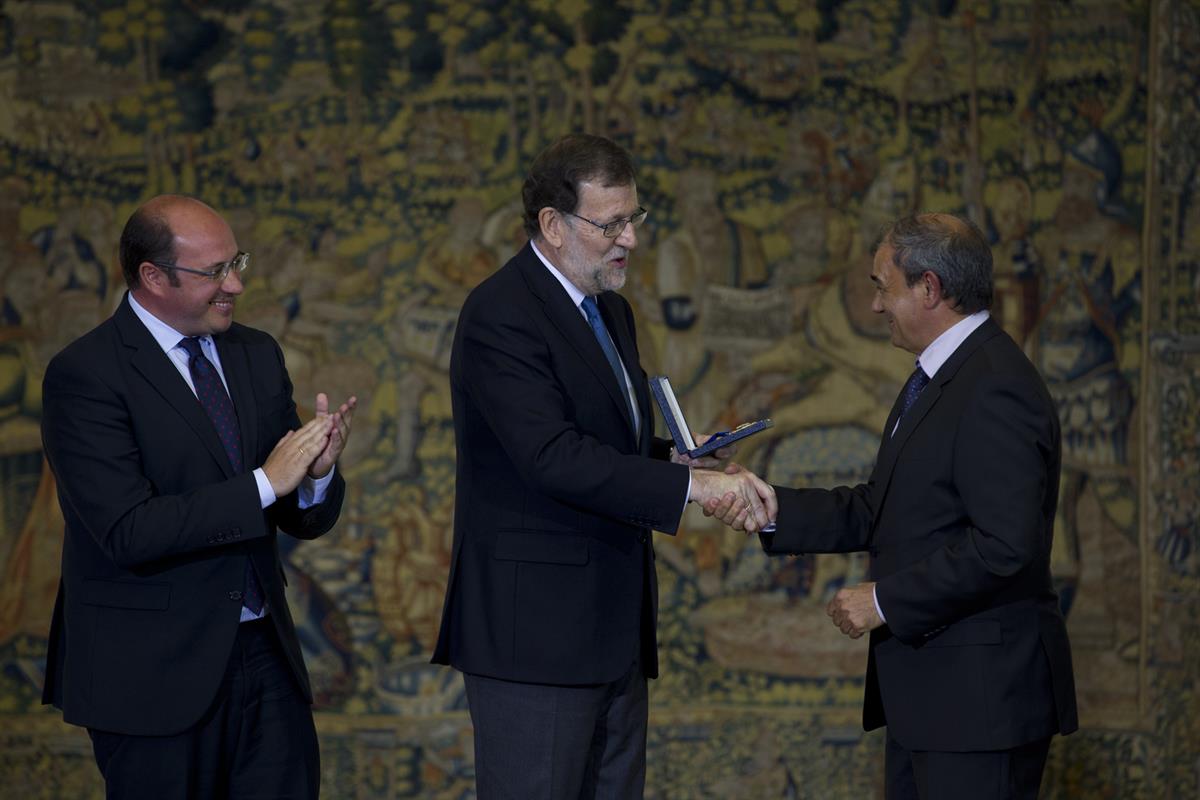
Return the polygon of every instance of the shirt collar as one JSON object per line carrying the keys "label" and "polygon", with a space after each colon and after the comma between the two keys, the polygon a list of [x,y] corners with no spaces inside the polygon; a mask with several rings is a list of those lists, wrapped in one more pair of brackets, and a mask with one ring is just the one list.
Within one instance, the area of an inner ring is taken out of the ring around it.
{"label": "shirt collar", "polygon": [[[130,292],[128,296],[130,307],[165,353],[170,351],[179,345],[180,340],[187,337],[158,318],[136,301],[134,294]],[[200,342],[211,344],[211,336],[202,336]]]}
{"label": "shirt collar", "polygon": [[932,378],[941,367],[951,356],[967,337],[988,319],[990,315],[987,310],[982,310],[964,318],[946,330],[931,343],[918,357],[917,362],[928,377]]}
{"label": "shirt collar", "polygon": [[537,247],[534,242],[530,239],[530,245],[534,253],[543,264],[560,283],[570,296],[577,308],[581,307],[581,304],[586,295],[555,267]]}

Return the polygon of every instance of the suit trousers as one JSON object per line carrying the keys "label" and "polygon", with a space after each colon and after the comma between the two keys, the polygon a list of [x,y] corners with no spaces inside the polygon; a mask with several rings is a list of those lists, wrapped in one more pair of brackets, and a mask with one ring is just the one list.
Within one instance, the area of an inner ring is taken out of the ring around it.
{"label": "suit trousers", "polygon": [[973,752],[910,751],[904,748],[889,733],[887,737],[885,758],[886,800],[959,800],[964,797],[973,800],[1037,800],[1042,774],[1049,750],[1050,739],[1046,738],[1006,750]]}
{"label": "suit trousers", "polygon": [[519,683],[464,673],[469,708],[474,729],[477,800],[636,800],[644,795],[648,706],[647,682],[640,661],[635,661],[625,675],[611,683],[580,686],[565,686]]}
{"label": "suit trousers", "polygon": [[105,781],[108,800],[224,800],[315,800],[319,792],[319,750],[311,709],[287,663],[269,616],[260,620],[241,623],[220,689],[212,707],[193,727],[173,736],[136,736],[89,729],[97,764]]}

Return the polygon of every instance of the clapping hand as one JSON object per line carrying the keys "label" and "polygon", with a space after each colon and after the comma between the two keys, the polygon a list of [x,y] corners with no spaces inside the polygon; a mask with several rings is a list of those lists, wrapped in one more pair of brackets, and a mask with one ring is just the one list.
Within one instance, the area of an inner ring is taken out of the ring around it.
{"label": "clapping hand", "polygon": [[320,479],[328,474],[344,450],[350,432],[351,422],[357,402],[356,396],[352,396],[335,411],[330,412],[328,398],[325,393],[317,393],[315,405],[315,419],[326,419],[332,423],[324,447],[318,451],[308,468],[307,473],[312,479]]}

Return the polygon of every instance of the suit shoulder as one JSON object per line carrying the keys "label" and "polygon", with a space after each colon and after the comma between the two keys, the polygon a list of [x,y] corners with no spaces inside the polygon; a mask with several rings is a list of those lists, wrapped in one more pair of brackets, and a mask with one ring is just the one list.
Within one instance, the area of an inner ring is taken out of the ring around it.
{"label": "suit shoulder", "polygon": [[1038,376],[1036,368],[1018,344],[1005,331],[1001,331],[984,342],[980,349],[981,359],[974,359],[989,372],[997,374],[1011,374],[1021,376]]}
{"label": "suit shoulder", "polygon": [[524,307],[528,301],[533,299],[533,295],[521,271],[517,254],[502,267],[477,285],[468,295],[460,312],[460,324],[467,321],[482,319],[503,319],[512,315],[524,314]]}
{"label": "suit shoulder", "polygon": [[963,366],[965,380],[963,386],[977,402],[988,402],[987,398],[1002,396],[1012,398],[1020,404],[1048,410],[1052,414],[1054,405],[1042,376],[1020,347],[1005,333],[1001,332],[984,343]]}
{"label": "suit shoulder", "polygon": [[107,363],[103,353],[111,350],[120,343],[114,320],[110,317],[86,333],[69,343],[53,356],[47,366],[47,373],[62,369],[92,369],[100,363]]}

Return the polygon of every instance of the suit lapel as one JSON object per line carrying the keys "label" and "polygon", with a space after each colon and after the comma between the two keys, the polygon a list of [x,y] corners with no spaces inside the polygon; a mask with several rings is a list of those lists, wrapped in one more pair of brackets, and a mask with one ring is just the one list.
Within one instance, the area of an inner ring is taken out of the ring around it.
{"label": "suit lapel", "polygon": [[1001,330],[990,317],[966,338],[946,362],[941,366],[904,417],[894,436],[890,433],[895,426],[900,406],[900,397],[895,403],[887,421],[871,480],[876,485],[877,509],[886,495],[897,460],[907,441],[923,419],[934,408],[946,384],[951,382],[959,369],[982,344]]}
{"label": "suit lapel", "polygon": [[[583,314],[574,304],[568,294],[534,254],[530,245],[526,245],[518,256],[517,265],[534,295],[541,300],[547,317],[576,351],[610,396],[616,411],[626,421],[631,443],[633,440],[633,429],[628,417],[627,404],[617,385],[616,377]],[[608,324],[610,315],[604,315]]]}
{"label": "suit lapel", "polygon": [[258,451],[257,432],[257,407],[252,389],[250,364],[248,356],[241,340],[227,334],[215,337],[222,368],[238,419],[242,443],[243,459],[247,466],[254,462]]}
{"label": "suit lapel", "polygon": [[[884,496],[900,452],[908,438],[921,420],[936,403],[941,393],[944,381],[934,379],[928,384],[904,417],[894,436],[890,434],[895,425],[900,403],[898,399],[885,429],[874,473],[876,483],[881,493],[880,498]],[[938,370],[938,377],[942,376],[942,369]]]}
{"label": "suit lapel", "polygon": [[133,311],[126,298],[115,313],[114,320],[124,345],[135,350],[130,361],[134,367],[160,395],[167,404],[179,414],[228,476],[233,476],[233,468],[212,422],[172,362]]}

